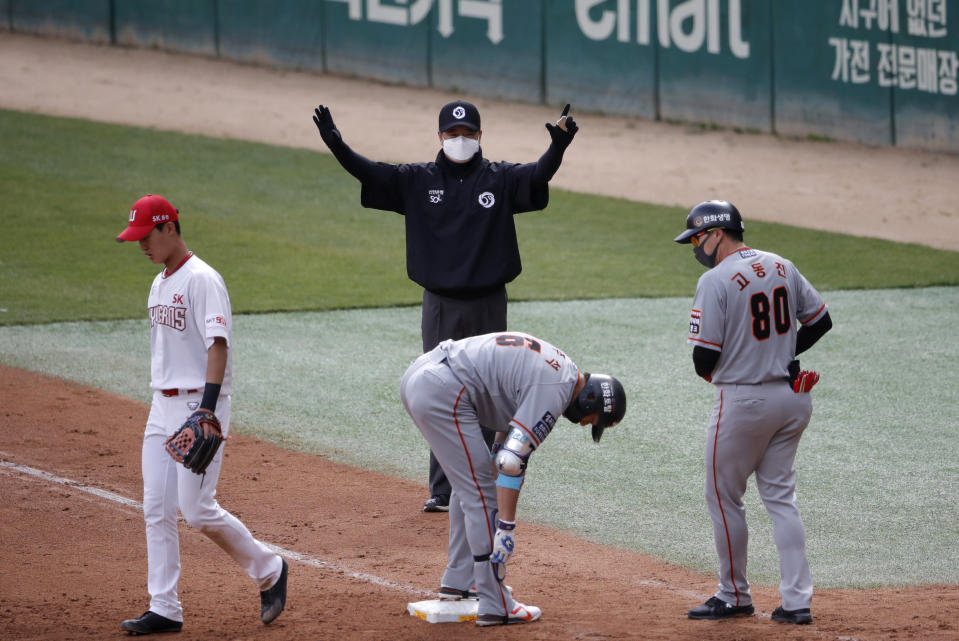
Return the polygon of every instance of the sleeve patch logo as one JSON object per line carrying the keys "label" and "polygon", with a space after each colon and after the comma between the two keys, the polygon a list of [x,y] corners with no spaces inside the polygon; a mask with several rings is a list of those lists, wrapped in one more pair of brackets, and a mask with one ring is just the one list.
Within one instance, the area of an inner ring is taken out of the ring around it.
{"label": "sleeve patch logo", "polygon": [[555,424],[556,419],[550,412],[546,412],[540,420],[532,427],[531,431],[540,443],[549,435]]}
{"label": "sleeve patch logo", "polygon": [[689,333],[698,335],[700,333],[701,317],[701,310],[693,309],[690,316]]}
{"label": "sleeve patch logo", "polygon": [[492,207],[495,203],[495,197],[493,193],[488,191],[485,191],[479,195],[478,200],[479,204],[483,207],[488,209]]}
{"label": "sleeve patch logo", "polygon": [[211,314],[206,317],[205,322],[206,327],[221,327],[226,328],[227,326],[226,317],[222,315],[216,314]]}

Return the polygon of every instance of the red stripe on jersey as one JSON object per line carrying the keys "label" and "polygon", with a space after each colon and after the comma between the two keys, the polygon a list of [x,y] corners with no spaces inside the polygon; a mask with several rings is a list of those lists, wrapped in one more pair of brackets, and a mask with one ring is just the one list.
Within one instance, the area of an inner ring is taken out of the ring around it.
{"label": "red stripe on jersey", "polygon": [[723,406],[723,392],[721,389],[720,394],[720,404],[717,419],[713,448],[713,458],[712,463],[714,482],[714,489],[717,501],[722,518],[727,541],[727,546],[729,558],[730,578],[736,597],[736,602],[734,605],[738,607],[740,603],[738,588],[735,581],[735,574],[733,562],[733,556],[730,536],[721,497],[718,486],[717,474],[716,467],[718,439],[721,422]]}
{"label": "red stripe on jersey", "polygon": [[528,435],[538,448],[540,441],[536,437],[527,427],[514,418],[509,421],[513,424],[517,426]]}
{"label": "red stripe on jersey", "polygon": [[721,348],[722,344],[720,343],[716,343],[693,337],[689,337],[688,340],[713,346]]}

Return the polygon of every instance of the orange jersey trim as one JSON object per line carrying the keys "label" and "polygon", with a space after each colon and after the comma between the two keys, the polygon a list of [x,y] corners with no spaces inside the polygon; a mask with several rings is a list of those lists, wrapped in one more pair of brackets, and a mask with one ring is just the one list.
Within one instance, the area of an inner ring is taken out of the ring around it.
{"label": "orange jersey trim", "polygon": [[801,321],[802,324],[805,325],[820,315],[824,311],[827,306],[824,302],[821,307],[813,314],[806,319]]}
{"label": "orange jersey trim", "polygon": [[706,345],[715,346],[713,347],[721,348],[722,344],[718,343],[714,343],[706,340],[692,337],[689,337],[688,340]]}

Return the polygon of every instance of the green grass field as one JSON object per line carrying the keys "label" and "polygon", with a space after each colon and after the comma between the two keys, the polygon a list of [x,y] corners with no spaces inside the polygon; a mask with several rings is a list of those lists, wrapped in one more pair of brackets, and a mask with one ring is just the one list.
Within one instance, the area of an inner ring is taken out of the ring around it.
{"label": "green grass field", "polygon": [[[188,245],[225,275],[235,310],[235,428],[280,444],[426,483],[426,446],[398,402],[398,380],[419,348],[419,290],[405,276],[402,217],[358,207],[359,187],[328,155],[261,145],[0,111],[0,188],[5,222],[0,252],[0,361],[85,383],[148,401],[149,357],[145,302],[155,268],[134,246],[113,241],[126,223],[128,207],[144,192],[162,193],[181,209]],[[715,568],[711,532],[702,497],[702,450],[713,389],[694,375],[685,338],[689,304],[701,269],[688,248],[671,243],[685,221],[683,210],[554,190],[548,211],[517,217],[525,271],[511,287],[510,325],[557,343],[585,370],[607,370],[624,380],[630,400],[627,418],[595,447],[584,431],[564,422],[535,456],[521,502],[521,518],[573,530],[595,541],[636,549],[711,574]],[[959,466],[959,408],[954,399],[957,344],[941,335],[959,310],[959,253],[754,222],[746,215],[749,244],[787,255],[825,295],[836,327],[802,359],[804,366],[822,371],[813,420],[798,457],[800,503],[806,520],[814,579],[823,587],[959,581]],[[775,584],[779,573],[769,525],[753,487],[746,498],[752,531],[750,574],[755,581]]]}
{"label": "green grass field", "polygon": [[[145,285],[156,271],[135,246],[113,241],[125,225],[129,207],[144,193],[161,193],[182,211],[184,236],[190,247],[225,275],[236,313],[373,307],[419,303],[422,291],[406,278],[403,217],[359,207],[359,185],[327,154],[0,110],[0,193],[3,197],[4,232],[0,241],[0,311],[0,324],[141,317]],[[691,295],[701,270],[688,249],[671,241],[684,228],[685,210],[553,190],[548,210],[516,217],[525,270],[509,290],[512,300],[560,300]],[[747,220],[747,238],[753,246],[785,254],[822,290],[959,284],[959,253]]]}

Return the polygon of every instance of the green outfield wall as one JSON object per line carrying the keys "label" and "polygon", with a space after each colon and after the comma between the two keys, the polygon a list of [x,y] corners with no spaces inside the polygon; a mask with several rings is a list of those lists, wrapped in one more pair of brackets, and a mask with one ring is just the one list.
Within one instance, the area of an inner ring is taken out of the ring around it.
{"label": "green outfield wall", "polygon": [[139,47],[149,47],[317,72],[327,72],[533,103],[572,103],[581,110],[656,119],[706,123],[795,136],[810,136],[959,153],[959,0],[0,0],[0,29]]}

